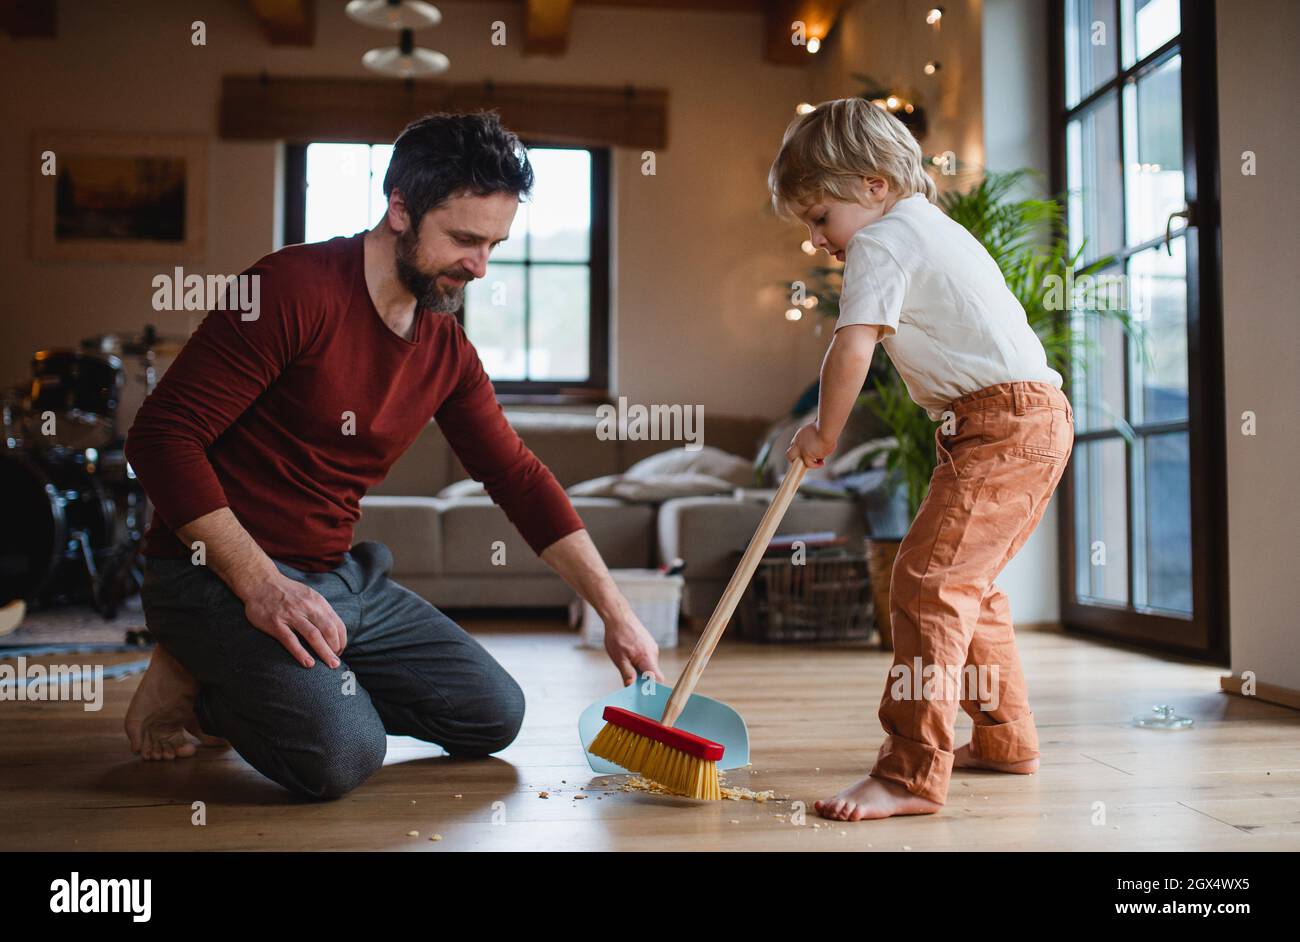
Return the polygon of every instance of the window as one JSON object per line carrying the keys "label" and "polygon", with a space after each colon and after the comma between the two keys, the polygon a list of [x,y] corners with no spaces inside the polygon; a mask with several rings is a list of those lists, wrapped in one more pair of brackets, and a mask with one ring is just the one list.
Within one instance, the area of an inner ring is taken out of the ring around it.
{"label": "window", "polygon": [[[527,147],[536,180],[531,197],[520,204],[509,239],[493,250],[485,276],[467,285],[463,307],[457,314],[500,395],[604,397],[608,379],[608,151],[601,149],[538,145]],[[318,143],[289,146],[287,165],[285,242],[315,242],[372,228],[387,208],[381,185],[392,153],[392,144]]]}
{"label": "window", "polygon": [[1127,276],[1129,312],[1145,339],[1139,345],[1115,324],[1075,315],[1074,328],[1090,341],[1069,379],[1076,420],[1076,443],[1064,495],[1070,506],[1062,528],[1062,618],[1067,625],[1123,638],[1218,656],[1226,649],[1223,596],[1226,573],[1222,555],[1222,387],[1219,337],[1217,231],[1212,12],[1190,0],[1057,0],[1054,9],[1054,171],[1058,188],[1066,191],[1070,245],[1089,262],[1109,255],[1115,260],[1110,272]]}

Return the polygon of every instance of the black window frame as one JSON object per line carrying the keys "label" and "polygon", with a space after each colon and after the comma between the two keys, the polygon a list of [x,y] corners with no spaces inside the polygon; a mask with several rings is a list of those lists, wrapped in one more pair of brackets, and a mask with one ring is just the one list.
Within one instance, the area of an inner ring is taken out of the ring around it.
{"label": "black window frame", "polygon": [[[1217,71],[1213,0],[1180,0],[1180,34],[1126,68],[1116,42],[1117,73],[1069,106],[1065,96],[1065,0],[1050,1],[1048,22],[1051,176],[1054,192],[1066,193],[1066,130],[1069,120],[1111,92],[1117,96],[1117,124],[1123,141],[1125,84],[1163,65],[1175,52],[1182,57],[1181,78],[1184,188],[1192,214],[1184,231],[1187,265],[1188,414],[1184,423],[1151,423],[1139,430],[1154,432],[1177,426],[1188,429],[1193,613],[1189,619],[1134,607],[1134,496],[1131,458],[1126,444],[1126,515],[1129,546],[1128,601],[1123,605],[1093,601],[1079,603],[1076,583],[1075,462],[1071,462],[1060,487],[1062,516],[1059,531],[1060,618],[1065,629],[1219,664],[1229,663],[1225,393],[1223,369]],[[1129,256],[1164,243],[1164,236],[1112,253],[1125,269]],[[1075,445],[1116,436],[1109,429],[1078,433]],[[1124,337],[1125,409],[1129,408],[1129,339]],[[1114,0],[1116,30],[1122,30],[1120,0]]]}

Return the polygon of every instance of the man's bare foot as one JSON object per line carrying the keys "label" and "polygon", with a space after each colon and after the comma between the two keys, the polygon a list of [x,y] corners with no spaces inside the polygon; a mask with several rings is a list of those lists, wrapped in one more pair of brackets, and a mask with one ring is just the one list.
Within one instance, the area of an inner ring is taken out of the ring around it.
{"label": "man's bare foot", "polygon": [[970,749],[970,744],[966,744],[958,748],[954,754],[954,767],[974,768],[1016,774],[1032,774],[1038,771],[1039,765],[1039,758],[1033,758],[1012,763],[991,761],[972,756]]}
{"label": "man's bare foot", "polygon": [[897,815],[932,814],[941,809],[943,804],[912,794],[896,782],[869,776],[838,793],[834,798],[815,801],[815,810],[823,817],[845,821],[853,821],[884,818]]}
{"label": "man's bare foot", "polygon": [[161,646],[156,645],[149,667],[130,703],[125,720],[125,728],[132,751],[147,760],[183,758],[194,754],[197,744],[208,746],[228,745],[224,740],[202,733],[193,710],[199,686],[186,669]]}

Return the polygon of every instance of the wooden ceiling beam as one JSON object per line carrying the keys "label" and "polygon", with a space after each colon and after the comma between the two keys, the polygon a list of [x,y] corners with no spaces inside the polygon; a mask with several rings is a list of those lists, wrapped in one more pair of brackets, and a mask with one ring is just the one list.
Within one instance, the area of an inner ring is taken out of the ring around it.
{"label": "wooden ceiling beam", "polygon": [[618,146],[662,150],[668,147],[668,91],[662,88],[477,82],[449,83],[387,79],[244,76],[223,76],[218,134],[226,140],[285,140],[295,142],[334,141],[392,141],[408,122],[428,112],[497,110],[504,125],[526,139],[591,146]]}
{"label": "wooden ceiling beam", "polygon": [[573,4],[573,0],[527,0],[525,15],[525,36],[524,55],[562,55],[567,49]]}
{"label": "wooden ceiling beam", "polygon": [[0,0],[0,30],[15,39],[32,38],[54,38],[57,34],[57,8],[55,0]]}
{"label": "wooden ceiling beam", "polygon": [[272,46],[313,46],[315,38],[315,0],[250,0],[250,6]]}
{"label": "wooden ceiling beam", "polygon": [[816,58],[805,46],[792,43],[795,21],[803,22],[805,36],[824,42],[832,31],[845,4],[842,0],[771,0],[766,7],[767,16],[764,43],[764,59],[771,63],[789,65],[809,65]]}

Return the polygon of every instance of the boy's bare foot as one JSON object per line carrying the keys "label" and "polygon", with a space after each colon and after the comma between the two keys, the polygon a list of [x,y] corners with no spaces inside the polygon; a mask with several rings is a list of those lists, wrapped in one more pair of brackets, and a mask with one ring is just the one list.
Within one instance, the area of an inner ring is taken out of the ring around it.
{"label": "boy's bare foot", "polygon": [[815,809],[822,817],[846,821],[884,818],[897,815],[932,814],[943,808],[942,804],[913,794],[895,782],[868,776],[829,799],[816,801]]}
{"label": "boy's bare foot", "polygon": [[228,745],[224,740],[202,733],[193,710],[199,686],[186,669],[161,646],[157,645],[151,658],[150,665],[129,706],[125,720],[125,728],[132,751],[147,760],[193,756],[197,744],[212,746]]}
{"label": "boy's bare foot", "polygon": [[970,745],[966,744],[958,748],[954,754],[954,767],[974,768],[1016,774],[1032,774],[1038,771],[1039,765],[1039,758],[1033,758],[1016,762],[998,762],[981,759],[971,755]]}

